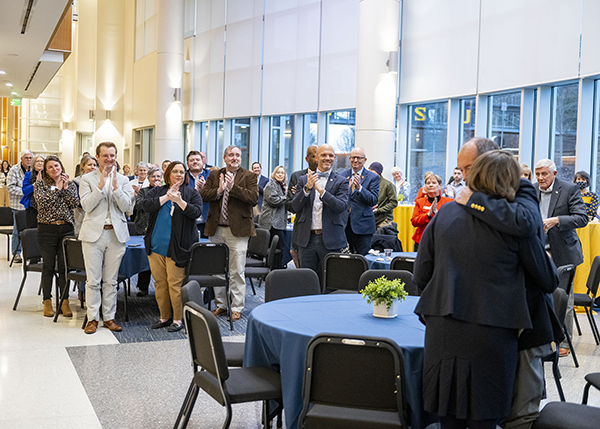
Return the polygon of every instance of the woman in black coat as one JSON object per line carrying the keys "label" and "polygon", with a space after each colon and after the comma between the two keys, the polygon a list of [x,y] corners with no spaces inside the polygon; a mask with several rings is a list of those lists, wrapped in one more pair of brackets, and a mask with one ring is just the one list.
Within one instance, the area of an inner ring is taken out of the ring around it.
{"label": "woman in black coat", "polygon": [[152,275],[155,281],[155,295],[160,311],[160,321],[152,325],[153,329],[168,327],[168,332],[175,332],[183,328],[182,317],[181,287],[185,276],[185,271],[190,255],[190,247],[198,241],[199,236],[195,220],[202,214],[202,200],[199,193],[195,189],[188,187],[188,177],[183,162],[175,161],[169,164],[164,175],[165,185],[156,187],[148,192],[142,204],[143,208],[150,216],[145,237],[145,245],[149,260]]}
{"label": "woman in black coat", "polygon": [[[423,377],[425,410],[439,415],[442,428],[486,428],[495,429],[497,422],[510,412],[518,354],[517,343],[519,330],[532,328],[526,299],[525,274],[530,286],[550,294],[556,287],[558,282],[554,266],[547,256],[541,238],[536,235],[523,239],[497,231],[471,214],[467,207],[451,202],[443,206],[425,230],[415,264],[415,281],[422,293],[415,311],[426,323],[425,347]],[[471,190],[512,201],[518,188],[521,172],[518,164],[510,153],[502,151],[491,151],[477,158],[470,172],[467,183]],[[482,205],[478,210],[487,210]]]}

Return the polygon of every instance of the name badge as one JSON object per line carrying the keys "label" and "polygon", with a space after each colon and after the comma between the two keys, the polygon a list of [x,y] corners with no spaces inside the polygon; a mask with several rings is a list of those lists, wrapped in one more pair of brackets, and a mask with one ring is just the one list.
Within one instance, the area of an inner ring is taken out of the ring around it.
{"label": "name badge", "polygon": [[53,191],[57,189],[57,187],[53,185],[51,187],[50,185],[50,190]]}

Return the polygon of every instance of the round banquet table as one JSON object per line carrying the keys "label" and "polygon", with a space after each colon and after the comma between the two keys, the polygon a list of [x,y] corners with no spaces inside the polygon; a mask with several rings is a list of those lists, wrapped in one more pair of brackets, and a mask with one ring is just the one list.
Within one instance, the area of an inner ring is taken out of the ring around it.
{"label": "round banquet table", "polygon": [[436,420],[423,410],[422,393],[422,368],[425,327],[413,312],[419,298],[410,296],[403,302],[399,303],[398,317],[391,319],[375,318],[372,314],[372,307],[360,294],[333,294],[297,297],[274,301],[256,307],[249,316],[245,344],[244,367],[268,367],[281,372],[283,402],[285,411],[286,428],[299,428],[298,418],[302,409],[302,389],[304,370],[304,363],[307,346],[312,337],[320,333],[342,334],[351,337],[372,336],[384,337],[394,340],[403,351],[405,370],[406,398],[411,410],[410,417],[412,429],[424,428]]}
{"label": "round banquet table", "polygon": [[377,255],[368,254],[365,256],[367,260],[370,269],[378,269],[389,270],[391,266],[391,261],[397,256],[401,256],[416,259],[417,252],[392,252],[391,257],[385,257],[383,253]]}

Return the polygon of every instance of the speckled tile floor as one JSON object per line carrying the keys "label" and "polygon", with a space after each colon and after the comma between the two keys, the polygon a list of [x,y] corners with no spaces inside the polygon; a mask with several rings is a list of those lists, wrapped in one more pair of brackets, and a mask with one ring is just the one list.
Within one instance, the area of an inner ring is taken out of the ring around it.
{"label": "speckled tile floor", "polygon": [[[30,273],[17,311],[11,311],[21,278],[21,265],[9,268],[3,251],[5,243],[0,240],[0,386],[0,429],[99,429],[172,428],[192,376],[190,354],[186,340],[143,342],[121,344],[108,329],[101,329],[94,335],[84,335],[81,326],[85,314],[76,303],[76,297],[72,294],[71,301],[74,317],[70,319],[61,317],[55,325],[50,318],[43,318],[41,299],[37,294],[40,274]],[[570,357],[561,359],[562,383],[568,402],[581,402],[585,373],[600,371],[600,348],[595,345],[587,320],[580,314],[579,319],[585,335],[573,338],[581,368],[575,368]],[[190,422],[189,428],[219,428],[225,415],[223,408],[206,395],[200,394]],[[235,405],[232,428],[260,428],[260,404],[255,404]],[[549,400],[559,400],[548,363],[546,373]],[[591,391],[589,404],[600,407],[600,392]],[[235,332],[227,341],[244,341],[244,335]],[[595,317],[600,325],[600,316]]]}

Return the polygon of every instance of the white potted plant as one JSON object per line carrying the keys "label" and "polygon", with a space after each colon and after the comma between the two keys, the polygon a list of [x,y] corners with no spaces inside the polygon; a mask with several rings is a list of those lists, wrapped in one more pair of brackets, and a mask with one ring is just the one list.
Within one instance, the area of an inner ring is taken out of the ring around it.
{"label": "white potted plant", "polygon": [[393,318],[397,316],[397,303],[404,300],[408,294],[404,288],[404,283],[399,279],[389,280],[383,276],[372,281],[361,291],[362,295],[366,298],[368,303],[373,303],[373,316],[385,318]]}

